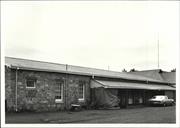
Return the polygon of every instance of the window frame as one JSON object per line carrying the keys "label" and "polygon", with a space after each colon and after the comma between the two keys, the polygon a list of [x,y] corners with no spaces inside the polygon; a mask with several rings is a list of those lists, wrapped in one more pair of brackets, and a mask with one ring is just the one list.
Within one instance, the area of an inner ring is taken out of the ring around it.
{"label": "window frame", "polygon": [[[34,78],[26,78],[26,88],[33,89],[37,88],[36,87],[36,83],[38,81]],[[33,87],[29,86],[28,85],[28,81],[33,81],[34,85]]]}
{"label": "window frame", "polygon": [[[78,87],[78,101],[80,101],[80,102],[85,100],[85,82],[81,81],[80,81]],[[84,97],[80,98],[79,97],[80,93],[79,88],[80,85],[82,85],[83,89],[83,93],[82,96]]]}
{"label": "window frame", "polygon": [[[63,101],[64,97],[63,99],[64,92],[63,88],[64,90],[64,82],[62,81],[56,81],[55,85],[56,83],[56,86],[61,86],[60,87],[60,88],[58,87],[59,90],[61,88],[61,91],[60,90],[57,91],[61,94],[60,95],[56,95],[57,93],[56,91],[55,96],[55,103],[63,103]],[[56,98],[56,96],[60,96],[62,98],[60,99],[61,98]],[[59,85],[59,84],[60,84],[61,85]]]}

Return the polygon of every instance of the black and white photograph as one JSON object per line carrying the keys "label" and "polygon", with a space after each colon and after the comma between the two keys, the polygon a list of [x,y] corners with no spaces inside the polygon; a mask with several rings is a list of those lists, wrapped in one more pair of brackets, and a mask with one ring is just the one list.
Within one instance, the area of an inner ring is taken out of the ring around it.
{"label": "black and white photograph", "polygon": [[69,1],[1,1],[1,125],[4,127],[76,127],[80,126],[89,127],[105,127],[109,126],[116,127],[179,127],[179,45],[180,1],[73,1]]}

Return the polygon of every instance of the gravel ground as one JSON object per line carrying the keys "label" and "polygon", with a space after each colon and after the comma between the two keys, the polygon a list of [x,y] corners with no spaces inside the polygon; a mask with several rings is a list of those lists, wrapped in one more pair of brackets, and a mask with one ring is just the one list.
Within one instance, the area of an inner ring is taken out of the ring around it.
{"label": "gravel ground", "polygon": [[176,117],[175,106],[170,106],[168,107],[150,107],[130,108],[126,109],[110,110],[85,110],[77,112],[54,112],[34,113],[10,113],[6,114],[6,123],[57,123],[175,123],[176,121]]}

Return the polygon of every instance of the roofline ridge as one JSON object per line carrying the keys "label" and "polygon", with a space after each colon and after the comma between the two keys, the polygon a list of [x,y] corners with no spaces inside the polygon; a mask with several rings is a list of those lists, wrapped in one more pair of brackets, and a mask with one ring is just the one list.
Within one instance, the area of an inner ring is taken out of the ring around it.
{"label": "roofline ridge", "polygon": [[67,64],[56,63],[54,62],[43,61],[30,59],[21,58],[13,57],[5,56],[5,58],[9,58],[22,60],[26,60],[38,62],[45,63],[54,64],[58,65],[62,65],[67,66],[65,65],[76,67],[83,68],[94,69],[104,71],[111,72],[120,73],[124,74],[122,72],[109,70],[97,68],[88,67],[75,65]]}
{"label": "roofline ridge", "polygon": [[98,68],[88,67],[82,66],[72,65],[68,65],[71,66],[83,68],[93,69],[105,71],[109,72],[113,72],[120,73],[125,74],[119,71],[115,71],[109,70]]}
{"label": "roofline ridge", "polygon": [[141,72],[154,71],[158,71],[162,70],[163,71],[162,69],[151,69],[147,70],[143,70],[133,71],[136,72]]}
{"label": "roofline ridge", "polygon": [[55,63],[56,62],[43,61],[30,59],[20,58],[15,57],[11,57],[5,56],[5,58],[9,58],[22,60],[26,60],[38,62],[45,63],[53,64],[60,65],[66,65],[68,64]]}

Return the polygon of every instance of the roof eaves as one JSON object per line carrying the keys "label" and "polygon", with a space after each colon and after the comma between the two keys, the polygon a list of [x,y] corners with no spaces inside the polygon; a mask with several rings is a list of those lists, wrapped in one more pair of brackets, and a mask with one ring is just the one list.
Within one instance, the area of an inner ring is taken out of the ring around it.
{"label": "roof eaves", "polygon": [[141,81],[148,82],[153,82],[165,84],[169,84],[166,82],[161,81],[157,80],[153,80],[141,79],[137,78],[139,79],[136,79],[123,77],[110,75],[95,74],[85,73],[79,72],[75,72],[63,70],[56,70],[50,69],[52,70],[46,69],[34,68],[19,66],[21,65],[17,66],[19,65],[11,65],[10,67],[15,69],[19,68],[18,69],[28,70],[43,71],[49,72],[64,73],[73,74],[80,75],[91,76],[104,77],[113,78],[117,78],[127,80]]}

